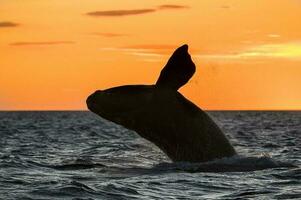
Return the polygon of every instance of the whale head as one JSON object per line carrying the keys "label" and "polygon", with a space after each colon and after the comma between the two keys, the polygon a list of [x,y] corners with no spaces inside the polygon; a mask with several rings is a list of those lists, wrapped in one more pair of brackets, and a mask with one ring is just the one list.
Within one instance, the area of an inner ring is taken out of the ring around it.
{"label": "whale head", "polygon": [[129,119],[135,112],[139,110],[139,111],[143,110],[145,106],[151,101],[152,97],[152,91],[155,86],[137,85],[127,85],[125,86],[121,86],[108,89],[104,90],[98,90],[89,96],[86,101],[89,110],[101,116],[106,119],[122,125],[127,125]]}

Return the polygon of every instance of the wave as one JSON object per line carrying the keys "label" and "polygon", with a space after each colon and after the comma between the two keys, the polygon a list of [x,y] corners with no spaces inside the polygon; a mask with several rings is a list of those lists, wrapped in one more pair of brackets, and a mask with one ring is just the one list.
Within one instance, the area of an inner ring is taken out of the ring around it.
{"label": "wave", "polygon": [[212,161],[201,163],[177,162],[179,163],[162,163],[156,166],[156,168],[168,168],[172,170],[178,170],[185,171],[193,173],[200,172],[240,172],[253,171],[269,169],[278,168],[297,168],[297,166],[291,163],[286,162],[278,161],[266,155],[255,157],[249,157],[238,155],[234,155],[236,156],[219,159]]}
{"label": "wave", "polygon": [[127,173],[163,173],[177,171],[183,171],[191,173],[204,172],[210,172],[214,173],[225,172],[242,172],[263,170],[267,169],[282,168],[297,168],[299,167],[291,163],[287,162],[278,161],[274,159],[267,155],[255,156],[248,156],[236,155],[232,157],[228,157],[207,162],[201,163],[180,162],[170,163],[162,163],[158,164],[151,168],[129,167],[131,168],[112,166],[92,162],[88,160],[77,159],[73,161],[60,164],[52,165],[42,165],[45,167],[51,168],[57,170],[79,170],[86,169],[99,168],[106,169],[107,173],[113,172],[124,171],[124,169],[127,169]]}
{"label": "wave", "polygon": [[102,169],[110,173],[127,170],[127,173],[164,173],[174,171],[183,171],[192,173],[201,172],[239,172],[254,171],[277,168],[300,168],[292,163],[280,161],[274,159],[267,155],[255,156],[250,156],[234,155],[236,156],[224,158],[202,163],[179,162],[171,163],[160,163],[150,168],[138,166],[134,167],[133,165],[127,167],[123,166],[124,167],[109,164],[105,160],[105,164],[91,161],[90,159],[85,159],[79,158],[70,160],[66,160],[62,162],[53,164],[36,162],[31,160],[27,160],[17,159],[19,157],[14,157],[14,159],[4,159],[5,162],[1,163],[1,167],[20,166],[18,167],[26,168],[34,166],[46,168],[50,168],[56,170],[73,170],[98,169]]}
{"label": "wave", "polygon": [[58,164],[43,164],[31,161],[26,161],[37,166],[42,167],[51,168],[57,170],[79,170],[97,168],[101,168],[106,167],[106,165],[98,163],[95,163],[89,160],[79,159],[75,159],[77,160],[68,161]]}

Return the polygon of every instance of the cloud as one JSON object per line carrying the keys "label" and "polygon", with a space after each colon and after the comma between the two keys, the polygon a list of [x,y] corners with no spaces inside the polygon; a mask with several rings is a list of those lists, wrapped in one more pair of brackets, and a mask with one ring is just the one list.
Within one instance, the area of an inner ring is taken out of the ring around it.
{"label": "cloud", "polygon": [[301,42],[291,42],[289,43],[273,44],[269,44],[254,46],[245,49],[236,53],[215,54],[211,54],[197,55],[197,57],[208,59],[229,60],[233,60],[254,59],[286,59],[301,60]]}
{"label": "cloud", "polygon": [[143,44],[139,45],[133,45],[124,47],[124,48],[129,49],[138,49],[146,51],[153,51],[168,50],[172,50],[178,47],[179,46],[174,45],[160,44]]}
{"label": "cloud", "polygon": [[278,34],[268,34],[267,36],[271,38],[277,38],[282,37]]}
{"label": "cloud", "polygon": [[226,9],[230,9],[231,7],[227,5],[223,5],[219,8]]}
{"label": "cloud", "polygon": [[137,15],[145,14],[148,13],[157,11],[154,9],[134,9],[132,10],[114,10],[100,11],[96,11],[87,13],[87,15],[94,16],[96,17],[99,16],[115,17],[120,16]]}
{"label": "cloud", "polygon": [[143,44],[139,45],[135,45],[127,46],[116,48],[110,48],[111,51],[120,51],[124,52],[128,54],[139,56],[147,56],[158,57],[162,56],[167,55],[173,52],[178,46],[174,45],[160,44]]}
{"label": "cloud", "polygon": [[0,22],[0,28],[13,27],[19,26],[19,24],[12,22],[7,21],[4,21]]}
{"label": "cloud", "polygon": [[[227,53],[211,53],[207,54],[204,52],[200,53],[198,49],[189,48],[189,52],[191,53],[193,57],[200,59],[208,60],[229,61],[236,61],[251,60],[274,59],[278,59],[301,60],[301,41],[292,41],[294,42],[282,43],[267,44],[257,45],[249,45],[248,47]],[[106,48],[100,49],[106,51],[117,51],[122,52],[126,54],[137,56],[146,59],[161,59],[165,57],[170,55],[173,51],[181,45],[159,44],[141,44],[139,45],[135,45],[113,48]]]}
{"label": "cloud", "polygon": [[[129,53],[134,55],[149,56],[162,56],[169,55],[175,51],[180,45],[160,44],[141,44],[139,45],[132,45],[128,46],[118,47],[101,48],[102,51],[120,51]],[[189,52],[196,52],[195,49],[191,48],[189,48]]]}
{"label": "cloud", "polygon": [[138,60],[140,60],[146,62],[159,62],[163,60],[163,59],[166,55],[166,53],[162,54],[162,52],[158,52],[159,48],[160,45],[154,45],[152,49],[151,46],[147,45],[146,46],[142,45],[137,45],[135,46],[117,47],[116,49],[115,47],[103,48],[99,49],[102,51],[107,51],[121,53],[128,55],[134,56],[138,58]]}
{"label": "cloud", "polygon": [[161,9],[185,9],[189,8],[189,6],[183,5],[178,5],[168,4],[164,4],[166,5],[161,5],[156,8]]}
{"label": "cloud", "polygon": [[179,5],[165,4],[167,5],[162,5],[158,6],[155,8],[137,9],[132,9],[126,10],[120,9],[122,10],[113,10],[95,11],[86,13],[86,15],[97,17],[118,17],[134,15],[139,15],[156,12],[160,10],[176,10],[190,8],[187,6],[183,5]]}
{"label": "cloud", "polygon": [[91,34],[96,35],[97,35],[105,37],[116,37],[129,36],[126,34],[113,33],[107,32],[95,32]]}
{"label": "cloud", "polygon": [[[159,44],[142,44],[138,45],[135,45],[120,47],[101,48],[100,50],[103,51],[108,51],[122,53],[129,55],[135,56],[136,57],[140,60],[146,62],[160,62],[164,60],[170,56],[180,45]],[[194,52],[194,49],[189,49],[190,52]]]}
{"label": "cloud", "polygon": [[178,47],[174,45],[167,45],[163,44],[153,45],[143,44],[141,45],[134,45],[121,47],[113,48],[112,47],[108,48],[102,48],[99,50],[106,51],[121,52],[129,55],[133,55],[138,57],[149,58],[147,59],[154,58],[160,58],[170,54]]}
{"label": "cloud", "polygon": [[18,42],[10,43],[10,45],[15,46],[26,46],[41,45],[53,45],[68,44],[73,44],[76,42],[70,41],[45,41],[41,42]]}

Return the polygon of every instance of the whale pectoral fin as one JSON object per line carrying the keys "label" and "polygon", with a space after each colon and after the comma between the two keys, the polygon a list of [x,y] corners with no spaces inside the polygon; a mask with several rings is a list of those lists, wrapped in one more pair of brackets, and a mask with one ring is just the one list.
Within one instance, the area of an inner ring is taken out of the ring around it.
{"label": "whale pectoral fin", "polygon": [[159,78],[156,83],[156,86],[161,87],[161,86],[166,87],[173,88],[171,89],[177,90],[188,82],[195,72],[195,65],[192,60],[191,57],[188,52],[188,45],[185,44],[177,49],[175,51],[170,58],[165,66],[162,70],[160,74]]}

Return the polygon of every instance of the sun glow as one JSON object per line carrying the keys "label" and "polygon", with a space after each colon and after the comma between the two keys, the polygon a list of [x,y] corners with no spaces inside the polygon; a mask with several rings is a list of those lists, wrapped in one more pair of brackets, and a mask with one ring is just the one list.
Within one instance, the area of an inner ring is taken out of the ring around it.
{"label": "sun glow", "polygon": [[0,10],[0,110],[61,110],[86,109],[85,100],[88,95],[95,90],[126,84],[154,84],[160,71],[175,48],[185,43],[189,44],[189,51],[197,66],[196,74],[192,79],[181,91],[190,99],[204,109],[279,109],[301,109],[301,28],[299,20],[301,16],[300,1],[264,0],[260,1],[248,0],[240,1],[228,0],[221,3],[220,0],[146,1],[134,1],[127,0],[105,1],[92,0],[88,2],[77,0],[50,0],[36,1],[2,0]]}

